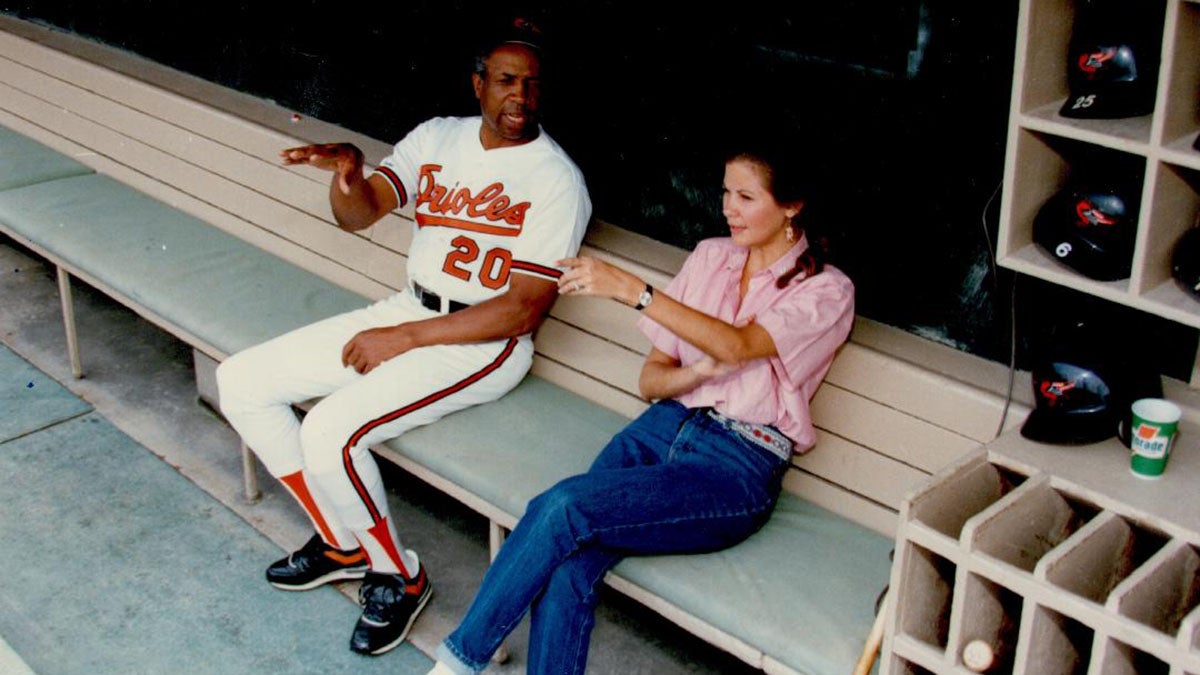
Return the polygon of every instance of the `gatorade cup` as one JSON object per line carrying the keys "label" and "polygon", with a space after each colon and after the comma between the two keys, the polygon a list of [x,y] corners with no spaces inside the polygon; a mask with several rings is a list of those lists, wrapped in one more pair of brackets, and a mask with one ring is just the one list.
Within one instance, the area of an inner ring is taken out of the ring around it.
{"label": "gatorade cup", "polygon": [[1131,470],[1134,475],[1143,478],[1154,479],[1160,477],[1165,470],[1181,414],[1180,408],[1168,400],[1148,398],[1136,401],[1132,404],[1131,463]]}

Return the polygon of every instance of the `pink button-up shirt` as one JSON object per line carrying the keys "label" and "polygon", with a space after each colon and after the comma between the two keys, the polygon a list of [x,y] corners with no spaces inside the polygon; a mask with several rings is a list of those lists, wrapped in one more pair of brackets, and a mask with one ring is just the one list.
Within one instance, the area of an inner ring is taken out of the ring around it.
{"label": "pink button-up shirt", "polygon": [[[854,317],[854,286],[847,276],[832,266],[802,283],[803,273],[781,290],[774,282],[793,267],[798,256],[808,247],[803,236],[789,252],[767,269],[761,270],[752,277],[745,297],[739,301],[739,281],[749,252],[726,238],[703,240],[687,259],[679,273],[662,292],[687,305],[735,325],[746,325],[752,320],[770,333],[778,355],[751,361],[734,373],[707,381],[675,399],[690,408],[711,407],[728,416],[746,422],[773,425],[794,441],[796,453],[807,451],[816,441],[808,404],[831,365],[837,348],[848,336]],[[687,366],[706,358],[703,352],[645,316],[637,324],[656,348]]]}

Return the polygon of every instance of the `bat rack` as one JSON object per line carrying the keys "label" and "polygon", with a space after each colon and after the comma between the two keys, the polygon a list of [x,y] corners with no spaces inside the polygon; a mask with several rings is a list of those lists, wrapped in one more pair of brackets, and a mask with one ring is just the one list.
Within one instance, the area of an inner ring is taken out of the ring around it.
{"label": "bat rack", "polygon": [[1013,431],[944,470],[905,499],[901,508],[881,673],[891,674],[990,672],[1036,675],[1200,675],[1200,501],[1194,488],[1200,475],[1200,428],[1187,424],[1180,433],[1165,474],[1154,481],[1134,476],[1129,469],[1129,450],[1116,439],[1088,446],[1055,446],[1033,443]]}

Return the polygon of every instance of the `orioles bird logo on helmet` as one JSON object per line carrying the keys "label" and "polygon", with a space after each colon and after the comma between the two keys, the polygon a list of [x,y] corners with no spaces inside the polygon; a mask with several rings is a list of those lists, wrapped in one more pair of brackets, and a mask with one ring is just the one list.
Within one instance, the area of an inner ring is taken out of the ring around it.
{"label": "orioles bird logo on helmet", "polygon": [[1108,47],[1092,52],[1080,54],[1078,61],[1078,68],[1090,79],[1103,67],[1105,63],[1112,59],[1116,54],[1117,49],[1113,47]]}
{"label": "orioles bird logo on helmet", "polygon": [[1090,199],[1085,198],[1080,200],[1076,203],[1075,210],[1078,217],[1077,226],[1082,227],[1097,225],[1111,226],[1117,224],[1120,220],[1108,214],[1102,209],[1094,204]]}
{"label": "orioles bird logo on helmet", "polygon": [[1042,395],[1049,406],[1053,406],[1057,403],[1059,398],[1076,387],[1075,382],[1069,381],[1052,381],[1048,380],[1041,383],[1039,388]]}

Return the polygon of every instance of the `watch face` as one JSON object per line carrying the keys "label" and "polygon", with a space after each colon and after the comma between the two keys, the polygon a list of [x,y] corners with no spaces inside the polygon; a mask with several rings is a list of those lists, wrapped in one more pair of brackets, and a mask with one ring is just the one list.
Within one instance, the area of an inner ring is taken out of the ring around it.
{"label": "watch face", "polygon": [[639,308],[643,308],[649,305],[653,298],[653,293],[649,290],[644,290],[640,295],[638,301]]}

